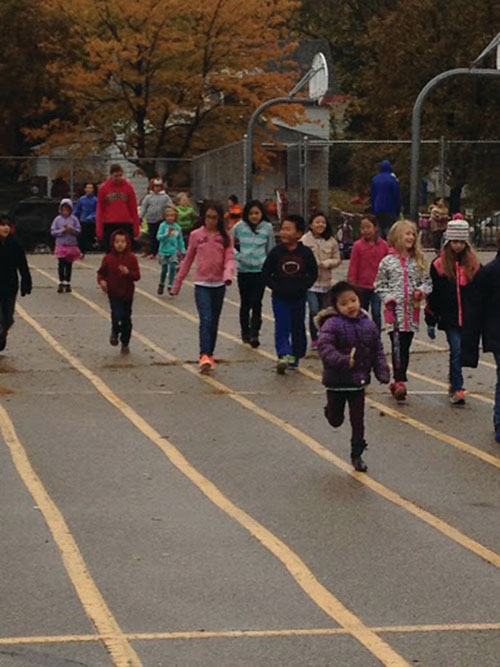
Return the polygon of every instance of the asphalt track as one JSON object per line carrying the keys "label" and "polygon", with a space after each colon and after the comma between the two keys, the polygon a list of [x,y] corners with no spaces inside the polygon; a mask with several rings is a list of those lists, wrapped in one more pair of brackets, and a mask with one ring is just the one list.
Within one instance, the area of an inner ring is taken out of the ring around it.
{"label": "asphalt track", "polygon": [[[178,298],[157,297],[158,264],[141,259],[142,275],[134,304],[134,334],[129,358],[109,346],[109,315],[105,296],[98,290],[94,272],[100,258],[91,255],[74,267],[73,294],[56,294],[56,259],[36,254],[30,258],[35,286],[31,297],[21,299],[7,349],[0,357],[0,487],[2,548],[0,552],[0,666],[120,666],[403,665],[497,666],[500,662],[500,448],[492,438],[492,405],[495,371],[491,356],[483,356],[478,370],[466,370],[468,397],[465,407],[450,407],[447,396],[447,349],[442,333],[434,343],[422,337],[412,348],[409,404],[399,407],[376,381],[371,385],[367,410],[368,475],[353,473],[349,461],[349,425],[333,431],[323,417],[324,394],[319,381],[321,366],[314,353],[305,360],[299,372],[277,377],[273,365],[272,325],[268,297],[260,351],[254,351],[238,342],[237,288],[228,289],[217,350],[218,366],[211,378],[197,374],[197,321],[191,285],[185,284]],[[344,277],[346,264],[336,274]]]}

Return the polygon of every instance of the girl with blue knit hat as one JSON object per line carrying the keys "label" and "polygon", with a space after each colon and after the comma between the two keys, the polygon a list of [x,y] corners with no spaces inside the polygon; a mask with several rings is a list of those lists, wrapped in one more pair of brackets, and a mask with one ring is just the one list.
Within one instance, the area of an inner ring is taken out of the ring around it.
{"label": "girl with blue knit hat", "polygon": [[444,237],[444,244],[440,255],[431,265],[430,274],[434,288],[428,298],[426,313],[427,324],[431,326],[436,325],[446,333],[450,351],[449,376],[449,390],[450,402],[454,405],[463,405],[465,401],[464,381],[462,372],[463,358],[463,330],[474,317],[475,289],[473,280],[480,267],[478,260],[470,245],[470,230],[467,221],[457,215],[448,223]]}

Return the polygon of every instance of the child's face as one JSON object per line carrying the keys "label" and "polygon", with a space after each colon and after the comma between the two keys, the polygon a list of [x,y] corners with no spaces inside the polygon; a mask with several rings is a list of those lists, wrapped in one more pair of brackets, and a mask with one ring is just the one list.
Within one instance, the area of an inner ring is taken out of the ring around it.
{"label": "child's face", "polygon": [[310,227],[315,237],[320,237],[325,231],[327,226],[325,218],[322,216],[316,216],[312,221]]}
{"label": "child's face", "polygon": [[8,237],[10,233],[10,225],[9,223],[4,221],[0,221],[0,238],[4,239]]}
{"label": "child's face", "polygon": [[111,179],[113,183],[118,184],[122,181],[123,177],[123,171],[116,171],[111,174]]}
{"label": "child's face", "polygon": [[408,228],[403,233],[403,247],[407,250],[411,250],[414,246],[416,239],[416,237],[414,231]]}
{"label": "child's face", "polygon": [[67,205],[63,205],[61,208],[61,213],[63,216],[64,217],[69,217],[71,213],[71,208]]}
{"label": "child's face", "polygon": [[173,209],[169,208],[165,210],[165,221],[169,223],[174,223],[176,220],[176,213]]}
{"label": "child's face", "polygon": [[458,241],[454,240],[456,241],[450,241],[450,245],[452,250],[457,254],[459,254],[465,250],[466,244],[464,241]]}
{"label": "child's face", "polygon": [[216,209],[208,208],[205,214],[205,227],[209,230],[214,231],[217,229],[218,219],[218,214]]}
{"label": "child's face", "polygon": [[367,219],[362,219],[360,229],[362,237],[367,241],[370,241],[374,239],[376,234],[376,227],[371,221]]}
{"label": "child's face", "polygon": [[121,234],[114,237],[113,246],[116,252],[120,253],[124,252],[127,248],[127,241],[125,236]]}
{"label": "child's face", "polygon": [[87,184],[85,187],[85,194],[88,195],[92,195],[94,191],[93,185],[91,184]]}
{"label": "child's face", "polygon": [[354,291],[350,290],[343,292],[338,296],[336,304],[336,308],[340,314],[350,318],[355,318],[358,316],[360,309],[360,303],[359,299],[357,295]]}
{"label": "child's face", "polygon": [[302,232],[299,231],[293,221],[284,220],[281,226],[280,231],[280,238],[282,243],[286,246],[292,246],[296,244],[302,236]]}
{"label": "child's face", "polygon": [[154,184],[153,187],[153,192],[157,194],[161,192],[162,188],[162,185],[158,184]]}
{"label": "child's face", "polygon": [[256,225],[260,223],[262,219],[262,213],[260,209],[258,207],[255,206],[251,208],[248,215],[250,224]]}
{"label": "child's face", "polygon": [[179,205],[183,206],[187,206],[189,205],[189,201],[187,195],[183,194],[179,196]]}

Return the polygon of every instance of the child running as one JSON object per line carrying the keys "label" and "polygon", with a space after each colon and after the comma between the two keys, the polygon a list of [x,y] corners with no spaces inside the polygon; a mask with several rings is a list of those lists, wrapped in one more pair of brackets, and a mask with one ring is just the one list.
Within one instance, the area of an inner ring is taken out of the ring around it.
{"label": "child running", "polygon": [[81,231],[81,226],[79,220],[73,213],[73,205],[70,199],[62,199],[59,208],[60,213],[53,221],[51,227],[51,235],[56,238],[55,245],[55,255],[58,259],[58,264],[59,284],[57,289],[57,293],[72,292],[71,286],[72,266],[73,262],[81,258],[81,252],[79,248],[77,238]]}
{"label": "child running", "polygon": [[410,348],[414,334],[419,329],[420,305],[425,296],[431,292],[432,286],[426,267],[424,256],[418,238],[416,226],[410,220],[400,220],[391,227],[389,234],[390,253],[381,260],[375,282],[375,290],[385,305],[385,320],[392,328],[389,334],[391,340],[394,381],[390,386],[391,394],[399,401],[405,401],[407,393],[406,383]]}
{"label": "child running", "polygon": [[187,243],[190,233],[197,219],[197,215],[193,207],[187,192],[179,192],[176,199],[177,203],[177,222],[182,230],[185,243]]}
{"label": "child running", "polygon": [[275,245],[274,234],[272,226],[265,218],[265,213],[262,203],[256,199],[246,204],[243,211],[243,220],[237,223],[231,230],[234,239],[236,260],[238,265],[238,284],[240,296],[240,318],[241,338],[243,342],[257,348],[260,344],[259,335],[262,323],[262,303],[265,287],[262,275],[262,268],[267,255]]}
{"label": "child running", "polygon": [[14,315],[17,293],[19,289],[19,275],[20,277],[20,291],[22,297],[31,293],[32,281],[26,258],[25,252],[21,245],[11,233],[12,224],[10,219],[6,216],[0,216],[0,351],[5,349],[7,341],[7,335],[14,322]]}
{"label": "child running", "polygon": [[164,221],[162,221],[158,230],[157,239],[159,243],[158,252],[159,262],[161,266],[161,271],[160,280],[157,291],[158,295],[164,295],[165,282],[166,280],[169,293],[173,286],[175,275],[179,265],[180,258],[184,256],[186,252],[182,231],[180,226],[176,223],[177,215],[177,209],[172,205],[166,205],[164,212]]}
{"label": "child running", "polygon": [[178,294],[195,258],[197,263],[194,280],[195,286],[195,300],[200,320],[199,329],[199,344],[200,348],[199,369],[201,373],[207,373],[215,368],[214,352],[217,338],[218,326],[226,289],[232,282],[235,270],[234,252],[232,238],[226,229],[224,222],[224,214],[221,206],[214,202],[207,202],[202,214],[203,226],[191,232],[186,255],[175,279],[171,294]]}
{"label": "child running", "polygon": [[361,238],[354,243],[350,259],[348,273],[348,281],[359,289],[362,307],[366,312],[371,307],[372,318],[380,332],[381,329],[381,299],[374,289],[374,284],[380,262],[388,253],[389,249],[386,241],[378,236],[378,227],[375,218],[370,215],[363,215],[360,226]]}
{"label": "child running", "polygon": [[338,243],[332,235],[332,231],[326,215],[321,212],[317,212],[311,218],[309,224],[309,230],[301,239],[304,246],[310,248],[314,255],[318,266],[318,278],[307,292],[307,302],[309,306],[309,326],[312,350],[317,348],[318,331],[315,323],[315,319],[321,309],[326,307],[326,296],[334,281],[333,276],[333,270],[341,264],[341,258]]}
{"label": "child running", "polygon": [[263,266],[263,276],[265,284],[272,289],[272,303],[275,320],[275,345],[278,358],[276,369],[279,374],[284,374],[287,369],[296,370],[300,359],[305,356],[307,347],[305,324],[305,315],[307,291],[318,279],[318,267],[312,251],[299,242],[305,230],[305,222],[301,215],[287,215],[282,222],[280,230],[281,243],[271,250]]}
{"label": "child running", "polygon": [[367,467],[361,456],[367,446],[364,436],[365,387],[369,384],[372,367],[378,380],[382,383],[389,383],[390,373],[377,327],[362,309],[357,288],[343,280],[332,287],[329,293],[330,307],[320,312],[318,318],[320,329],[318,348],[323,365],[323,383],[327,389],[327,404],[325,408],[325,416],[332,427],[337,428],[343,423],[346,401],[349,406],[349,413],[352,430],[351,449],[351,461],[356,471],[367,472]]}
{"label": "child running", "polygon": [[430,271],[432,282],[432,291],[428,298],[428,305],[426,311],[426,323],[431,326],[438,325],[446,334],[450,350],[449,379],[449,388],[450,402],[454,405],[462,405],[466,402],[462,369],[462,335],[464,324],[474,317],[476,295],[472,280],[481,266],[470,245],[469,224],[464,220],[456,220],[448,222],[444,238],[444,245],[440,256],[433,261]]}
{"label": "child running", "polygon": [[97,273],[97,280],[103,291],[107,293],[111,310],[112,331],[110,337],[110,344],[115,347],[121,342],[121,354],[128,354],[132,328],[131,314],[135,287],[134,283],[140,279],[140,270],[136,256],[131,250],[131,242],[127,231],[117,230],[112,233],[110,240],[111,251],[103,257],[102,263]]}

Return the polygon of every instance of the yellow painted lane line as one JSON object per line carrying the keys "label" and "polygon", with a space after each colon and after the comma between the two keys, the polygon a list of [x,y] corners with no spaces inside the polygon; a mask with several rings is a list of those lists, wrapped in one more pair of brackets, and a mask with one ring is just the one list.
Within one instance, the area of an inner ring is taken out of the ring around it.
{"label": "yellow painted lane line", "polygon": [[[446,522],[395,492],[367,475],[354,472],[351,466],[316,440],[271,412],[259,406],[238,392],[234,391],[228,386],[208,375],[200,375],[192,365],[180,362],[177,358],[137,331],[133,335],[144,344],[161,356],[171,361],[178,362],[181,367],[218,391],[226,395],[243,407],[289,434],[316,454],[390,502],[423,521],[456,543],[479,556],[486,561],[500,568],[500,555],[478,542],[472,539]],[[73,291],[73,296],[81,301],[97,312],[108,318],[109,314],[92,301],[77,292]],[[384,409],[391,416],[391,409],[370,399],[371,403],[380,410]],[[315,380],[320,379],[317,375],[306,369],[302,369],[303,373]],[[160,299],[140,290],[146,297],[163,305]],[[259,351],[259,353],[274,360],[272,355],[264,351]],[[50,275],[37,269],[51,280],[57,282]],[[197,322],[197,318],[191,318]]]}
{"label": "yellow painted lane line", "polygon": [[369,629],[357,616],[346,607],[325,587],[318,580],[300,557],[270,531],[230,500],[207,478],[197,471],[172,443],[163,437],[130,406],[116,395],[104,381],[67,350],[44,328],[25,311],[22,307],[18,305],[18,311],[22,318],[57,352],[88,380],[105,399],[116,408],[146,437],[156,444],[174,466],[183,474],[210,500],[256,539],[282,563],[296,582],[317,606],[346,630],[385,665],[396,666],[408,666],[407,662],[383,640]]}
{"label": "yellow painted lane line", "polygon": [[104,643],[116,666],[121,667],[139,667],[142,663],[129,643],[111,612],[89,572],[79,549],[62,514],[51,498],[31,465],[25,449],[17,436],[14,426],[4,407],[0,405],[0,431],[10,453],[14,466],[42,514],[60,552],[64,566],[88,617],[92,621],[100,635],[112,635],[111,639],[103,639]]}
{"label": "yellow painted lane line", "polygon": [[[298,628],[296,629],[266,630],[189,631],[138,633],[129,632],[124,635],[128,641],[159,641],[213,639],[228,639],[241,638],[245,639],[258,638],[267,638],[321,636],[344,636],[349,634],[348,630],[341,628],[316,628],[306,629]],[[398,634],[456,632],[500,632],[500,623],[457,623],[455,624],[437,624],[415,625],[373,626],[369,629],[379,634]],[[8,637],[0,638],[0,646],[47,644],[82,643],[99,642],[110,638],[103,635],[55,635],[53,636]]]}

